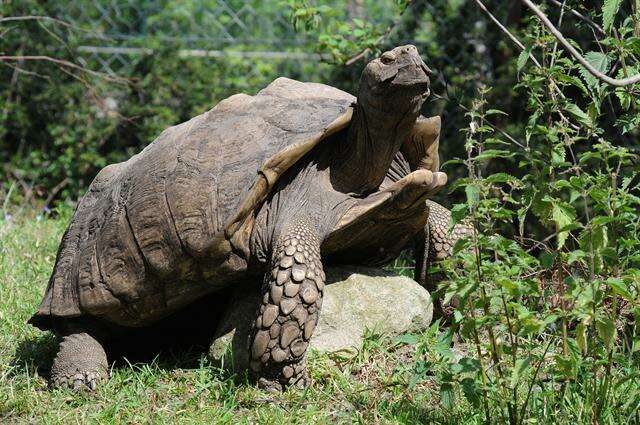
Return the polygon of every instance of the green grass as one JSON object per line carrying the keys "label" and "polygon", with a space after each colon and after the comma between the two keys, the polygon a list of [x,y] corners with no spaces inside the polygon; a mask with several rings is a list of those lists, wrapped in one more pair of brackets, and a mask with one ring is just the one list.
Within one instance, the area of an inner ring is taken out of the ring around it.
{"label": "green grass", "polygon": [[306,391],[291,390],[281,395],[273,395],[259,390],[244,380],[235,380],[209,364],[205,353],[192,350],[163,353],[150,363],[128,364],[125,360],[113,367],[111,380],[94,393],[75,393],[69,390],[50,390],[47,386],[46,376],[56,349],[56,339],[49,333],[43,333],[25,323],[40,301],[55,259],[56,250],[67,220],[23,218],[16,221],[0,221],[0,423],[325,423],[467,423],[480,421],[480,413],[471,411],[468,404],[461,401],[453,410],[442,408],[439,402],[438,389],[434,382],[424,381],[409,389],[408,383],[414,355],[411,347],[381,338],[370,337],[357,355],[334,357],[312,354],[309,362],[314,385]]}
{"label": "green grass", "polygon": [[[292,390],[275,395],[260,390],[241,378],[237,379],[212,366],[203,350],[181,349],[160,353],[152,362],[131,364],[122,358],[112,368],[111,379],[94,393],[48,389],[46,377],[58,344],[54,336],[25,324],[40,301],[54,262],[58,244],[69,217],[65,212],[62,219],[41,219],[25,217],[10,221],[0,221],[0,423],[234,423],[363,423],[424,423],[477,424],[485,422],[481,408],[471,406],[456,387],[452,408],[441,404],[439,386],[436,377],[439,372],[435,330],[419,336],[420,357],[415,347],[383,337],[369,336],[359,352],[332,356],[311,353],[309,363],[313,384],[307,391]],[[588,382],[580,381],[565,387],[564,391],[542,381],[534,392],[529,409],[533,419],[524,423],[589,423]],[[637,408],[640,385],[632,379],[612,388],[612,402],[602,414],[602,424],[640,423]],[[493,414],[499,407],[499,399],[491,398]],[[638,376],[636,369],[623,371],[625,376]],[[402,338],[409,343],[417,337]]]}

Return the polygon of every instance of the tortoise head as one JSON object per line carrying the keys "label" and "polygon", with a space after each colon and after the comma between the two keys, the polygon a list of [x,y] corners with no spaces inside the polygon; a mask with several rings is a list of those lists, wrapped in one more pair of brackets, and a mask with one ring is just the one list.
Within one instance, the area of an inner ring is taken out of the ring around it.
{"label": "tortoise head", "polygon": [[358,99],[359,103],[363,103],[365,108],[372,108],[392,115],[404,114],[418,111],[429,94],[430,81],[428,75],[431,71],[422,60],[415,46],[411,45],[404,45],[383,53],[380,57],[369,62],[362,74]]}

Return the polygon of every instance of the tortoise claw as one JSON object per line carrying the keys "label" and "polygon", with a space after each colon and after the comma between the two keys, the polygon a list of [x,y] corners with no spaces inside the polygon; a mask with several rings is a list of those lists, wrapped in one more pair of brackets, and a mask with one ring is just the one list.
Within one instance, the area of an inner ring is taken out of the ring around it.
{"label": "tortoise claw", "polygon": [[97,389],[99,382],[103,381],[106,378],[97,373],[91,372],[78,372],[73,375],[65,376],[56,376],[51,383],[52,387],[57,388],[68,388],[78,392],[84,390],[93,392]]}

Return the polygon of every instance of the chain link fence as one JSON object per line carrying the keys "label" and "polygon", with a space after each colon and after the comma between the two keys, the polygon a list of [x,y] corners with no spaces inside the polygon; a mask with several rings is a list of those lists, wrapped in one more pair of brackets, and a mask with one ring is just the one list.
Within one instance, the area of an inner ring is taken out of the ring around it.
{"label": "chain link fence", "polygon": [[[82,55],[83,64],[91,64],[98,71],[114,74],[131,68],[141,56],[152,54],[155,50],[169,47],[175,48],[179,56],[218,60],[229,57],[276,62],[315,62],[327,59],[314,51],[314,47],[304,34],[294,30],[289,18],[290,8],[281,0],[205,0],[201,1],[161,0],[79,0],[72,2],[62,2],[58,9],[58,17],[80,29],[79,51]],[[335,6],[332,16],[349,17],[358,17],[383,21],[385,17],[382,12],[393,7],[393,0],[350,0],[344,1],[326,0],[324,4]]]}

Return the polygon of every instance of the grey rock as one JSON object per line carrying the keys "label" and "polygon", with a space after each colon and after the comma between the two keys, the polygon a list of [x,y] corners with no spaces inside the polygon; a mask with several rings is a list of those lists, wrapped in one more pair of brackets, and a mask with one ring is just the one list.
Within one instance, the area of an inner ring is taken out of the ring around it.
{"label": "grey rock", "polygon": [[[428,292],[412,279],[375,268],[353,267],[328,267],[323,307],[316,327],[310,342],[310,349],[323,353],[328,353],[346,350],[357,350],[361,348],[365,332],[369,330],[379,334],[394,335],[424,330],[430,325],[433,312],[432,300]],[[215,364],[226,369],[241,372],[249,368],[249,338],[251,322],[248,318],[254,317],[261,300],[257,285],[248,283],[237,288],[227,311],[220,322],[215,338],[209,349],[209,356]]]}

